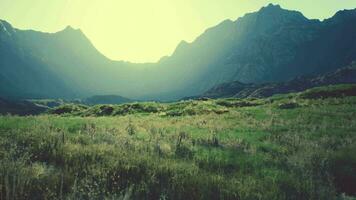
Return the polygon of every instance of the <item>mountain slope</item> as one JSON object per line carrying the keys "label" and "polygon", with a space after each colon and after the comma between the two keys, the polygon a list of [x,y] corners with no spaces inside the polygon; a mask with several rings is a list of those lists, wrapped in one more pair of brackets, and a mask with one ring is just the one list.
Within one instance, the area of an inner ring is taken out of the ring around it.
{"label": "mountain slope", "polygon": [[1,96],[22,97],[65,97],[74,96],[75,94],[62,78],[59,77],[49,69],[48,65],[40,59],[35,57],[27,49],[23,48],[23,44],[18,37],[18,30],[14,29],[11,25],[4,21],[0,21],[0,89]]}
{"label": "mountain slope", "polygon": [[145,63],[139,64],[110,60],[98,52],[86,36],[79,30],[68,27],[62,31],[53,34],[34,31],[24,31],[12,28],[10,24],[2,21],[0,31],[0,84],[0,91],[3,96],[15,96],[57,98],[82,98],[95,95],[103,95],[110,94],[124,96],[131,99],[172,100],[200,94],[217,85],[223,83],[237,81],[244,83],[262,83],[289,80],[298,76],[307,75],[315,75],[335,70],[341,66],[345,66],[356,58],[356,10],[350,10],[340,11],[331,18],[323,21],[309,20],[299,12],[286,10],[271,4],[254,13],[247,14],[235,21],[227,20],[207,30],[192,43],[181,42],[171,56],[163,58],[157,63]]}
{"label": "mountain slope", "polygon": [[11,100],[0,98],[0,115],[4,115],[8,114],[24,116],[22,115],[36,115],[44,112],[49,108],[44,106],[38,105],[28,101],[21,101]]}
{"label": "mountain slope", "polygon": [[[211,87],[220,83],[236,81],[247,83],[261,83],[275,81],[285,81],[297,76],[324,73],[349,64],[356,56],[356,27],[352,24],[356,23],[355,10],[338,12],[333,18],[321,22],[317,20],[308,20],[299,12],[284,10],[278,6],[270,5],[257,12],[249,14],[233,22],[227,21],[207,31],[193,43],[184,49],[185,54],[192,57],[187,63],[184,59],[188,56],[183,56],[180,67],[189,65],[200,69],[197,74],[197,79],[192,85],[200,89]],[[205,63],[200,63],[203,58]]]}
{"label": "mountain slope", "polygon": [[214,87],[206,92],[202,95],[194,98],[208,97],[209,98],[235,97],[239,98],[254,97],[258,97],[258,98],[271,96],[275,94],[283,94],[303,91],[310,88],[315,87],[328,85],[341,84],[349,84],[356,83],[356,64],[355,62],[349,66],[335,70],[336,71],[313,77],[298,77],[293,79],[289,81],[276,83],[254,84],[245,84],[237,81],[229,83],[225,83]]}

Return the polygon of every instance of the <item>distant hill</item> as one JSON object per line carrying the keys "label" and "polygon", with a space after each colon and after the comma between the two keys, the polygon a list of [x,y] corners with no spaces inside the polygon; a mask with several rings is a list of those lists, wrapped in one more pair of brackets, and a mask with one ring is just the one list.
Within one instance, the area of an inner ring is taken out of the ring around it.
{"label": "distant hill", "polygon": [[256,84],[244,84],[240,82],[236,81],[234,82],[221,84],[212,88],[203,94],[194,98],[200,98],[204,97],[211,98],[234,97],[240,98],[253,97],[267,97],[271,96],[275,94],[282,94],[294,92],[299,92],[314,87],[329,85],[340,84],[347,84],[356,83],[356,62],[347,67],[341,68],[333,72],[328,73],[312,77],[298,77],[293,79],[289,81],[276,83]]}
{"label": "distant hill", "polygon": [[277,5],[270,4],[256,12],[248,14],[234,21],[227,20],[207,30],[194,41],[189,43],[182,41],[171,56],[162,58],[158,63],[146,63],[138,64],[120,61],[111,61],[98,52],[81,30],[68,27],[56,33],[46,33],[29,30],[18,30],[5,21],[0,21],[0,95],[7,97],[30,98],[61,98],[68,99],[81,98],[98,94],[108,94],[121,95],[132,99],[173,100],[188,96],[198,95],[219,84],[237,81],[244,84],[249,83],[256,84],[286,81],[299,76],[317,75],[333,71],[356,60],[356,9],[339,11],[332,17],[323,21],[306,19],[301,12],[286,10]]}
{"label": "distant hill", "polygon": [[94,96],[87,98],[83,100],[83,103],[90,105],[105,104],[120,104],[132,102],[132,100],[121,96],[115,95],[98,95]]}

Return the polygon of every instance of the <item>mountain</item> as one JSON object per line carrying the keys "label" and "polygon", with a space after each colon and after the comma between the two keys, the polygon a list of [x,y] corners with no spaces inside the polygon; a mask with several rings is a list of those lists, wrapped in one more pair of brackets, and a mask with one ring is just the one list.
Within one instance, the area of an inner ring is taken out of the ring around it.
{"label": "mountain", "polygon": [[132,63],[121,61],[113,61],[107,58],[99,52],[81,30],[68,27],[56,33],[46,33],[29,30],[18,30],[5,21],[0,22],[0,92],[2,96],[33,98],[62,98],[66,99],[81,98],[97,95],[113,94],[141,100],[173,100],[188,96],[198,95],[219,84],[237,81],[245,84],[250,83],[257,84],[280,81],[286,81],[299,76],[320,74],[336,70],[341,66],[345,66],[356,59],[356,9],[339,11],[331,18],[323,21],[306,19],[300,12],[283,9],[279,6],[270,4],[256,12],[248,14],[234,21],[227,20],[207,30],[194,41],[190,43],[182,41],[171,56],[165,57],[156,63]]}
{"label": "mountain", "polygon": [[132,100],[118,95],[97,95],[95,96],[94,96],[87,98],[82,102],[89,105],[106,104],[120,104],[132,102]]}
{"label": "mountain", "polygon": [[312,77],[298,77],[286,82],[271,83],[257,84],[246,84],[236,81],[234,82],[221,84],[212,88],[203,94],[192,98],[221,98],[236,97],[238,98],[255,97],[259,98],[264,97],[268,97],[277,94],[283,94],[303,91],[310,88],[321,86],[331,85],[338,84],[352,84],[356,83],[356,62],[353,62],[350,66],[344,67],[336,70],[336,71]]}
{"label": "mountain", "polygon": [[24,47],[25,43],[18,37],[20,31],[16,30],[8,23],[4,21],[0,21],[0,93],[2,96],[15,97],[34,97],[38,98],[43,97],[51,97],[62,96],[66,97],[73,96],[74,93],[64,80],[51,70],[49,66],[38,57],[34,56],[32,52]]}
{"label": "mountain", "polygon": [[208,87],[210,88],[220,83],[238,81],[245,83],[260,83],[280,81],[285,81],[300,75],[314,75],[334,70],[341,66],[345,66],[355,59],[356,55],[356,26],[352,25],[356,22],[356,10],[347,10],[338,12],[335,16],[322,22],[308,19],[298,12],[285,10],[278,6],[270,5],[255,13],[248,14],[235,21],[226,21],[208,30],[193,43],[178,50],[185,53],[181,58],[179,66],[183,67],[188,65],[200,69],[190,85],[201,90]]}

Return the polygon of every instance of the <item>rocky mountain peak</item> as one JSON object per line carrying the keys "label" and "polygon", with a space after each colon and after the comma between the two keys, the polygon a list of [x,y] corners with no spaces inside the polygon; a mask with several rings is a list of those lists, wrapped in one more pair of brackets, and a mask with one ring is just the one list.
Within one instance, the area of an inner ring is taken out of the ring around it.
{"label": "rocky mountain peak", "polygon": [[66,28],[61,31],[57,32],[59,33],[73,35],[84,35],[84,33],[80,30],[82,29],[78,29],[71,27],[73,26],[68,25]]}
{"label": "rocky mountain peak", "polygon": [[270,4],[265,7],[261,8],[256,14],[258,15],[260,19],[265,21],[268,22],[268,21],[272,22],[277,20],[284,21],[304,21],[308,19],[301,13],[297,11],[293,11],[285,9],[284,9],[279,5]]}
{"label": "rocky mountain peak", "polygon": [[16,32],[12,26],[7,21],[1,20],[0,21],[0,33],[6,33],[8,35],[12,35]]}
{"label": "rocky mountain peak", "polygon": [[266,6],[261,8],[260,11],[267,11],[272,12],[279,11],[283,10],[280,5],[276,4],[276,5],[271,3]]}

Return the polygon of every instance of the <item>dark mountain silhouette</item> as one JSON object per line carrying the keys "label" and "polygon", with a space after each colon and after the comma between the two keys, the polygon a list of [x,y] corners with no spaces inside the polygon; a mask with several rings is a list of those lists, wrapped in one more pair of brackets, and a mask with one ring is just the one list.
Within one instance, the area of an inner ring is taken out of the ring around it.
{"label": "dark mountain silhouette", "polygon": [[200,66],[204,69],[198,73],[197,81],[194,85],[205,87],[211,87],[220,83],[235,81],[239,81],[245,83],[259,83],[281,81],[285,81],[297,76],[304,75],[318,74],[334,70],[341,66],[345,66],[355,59],[356,55],[356,26],[352,25],[356,20],[356,10],[348,11],[340,11],[332,18],[321,22],[317,20],[308,20],[299,12],[283,10],[278,6],[269,5],[256,13],[249,14],[233,22],[227,21],[209,30],[183,51],[186,55],[182,57],[181,67],[189,55],[193,57],[190,61],[191,66]]}
{"label": "dark mountain silhouette", "polygon": [[203,94],[195,97],[191,97],[192,99],[199,98],[220,98],[224,97],[226,98],[233,97],[240,98],[255,97],[259,98],[264,97],[268,97],[277,94],[283,94],[303,91],[310,88],[329,85],[340,84],[356,84],[356,63],[354,62],[349,66],[342,68],[336,70],[336,71],[312,77],[298,77],[293,79],[289,81],[276,83],[254,84],[245,84],[237,81],[229,83],[225,83],[214,87]]}
{"label": "dark mountain silhouette", "polygon": [[[38,98],[43,97],[55,97],[57,96],[70,97],[76,94],[62,78],[56,75],[56,73],[51,70],[50,65],[48,65],[41,59],[46,59],[33,55],[36,53],[24,48],[26,44],[18,36],[20,31],[14,29],[11,25],[4,21],[0,21],[0,89],[0,93],[2,96],[21,97],[34,97]],[[29,35],[29,32],[25,33]]]}
{"label": "dark mountain silhouette", "polygon": [[120,61],[113,61],[108,59],[95,49],[87,37],[79,30],[68,27],[62,31],[53,34],[34,31],[25,31],[16,29],[3,20],[0,24],[0,91],[2,96],[34,98],[84,98],[89,96],[110,94],[120,95],[134,99],[169,100],[179,99],[185,96],[192,96],[200,94],[217,85],[228,82],[238,81],[244,83],[263,83],[289,80],[298,76],[307,75],[315,75],[336,70],[341,66],[345,66],[356,59],[356,10],[346,10],[338,12],[331,18],[323,21],[306,19],[300,12],[286,10],[278,6],[270,4],[257,12],[248,14],[234,21],[227,20],[207,30],[192,43],[181,42],[171,56],[162,58],[158,63],[150,63],[138,64]]}

